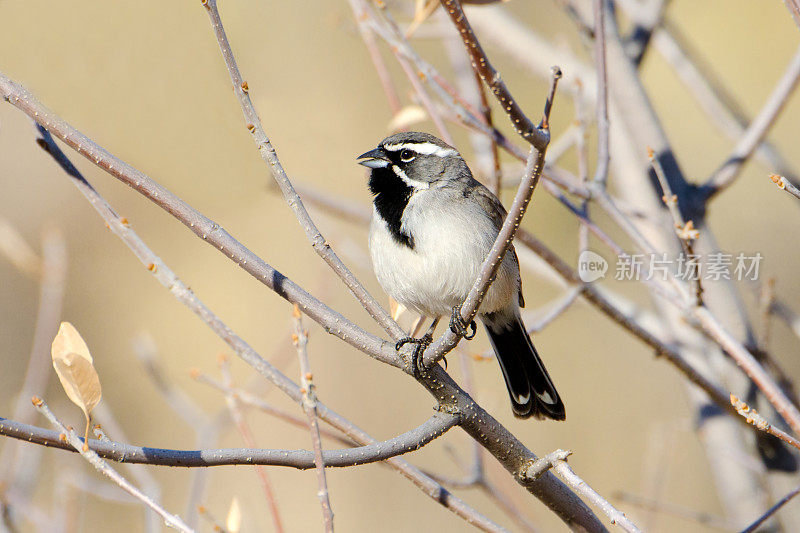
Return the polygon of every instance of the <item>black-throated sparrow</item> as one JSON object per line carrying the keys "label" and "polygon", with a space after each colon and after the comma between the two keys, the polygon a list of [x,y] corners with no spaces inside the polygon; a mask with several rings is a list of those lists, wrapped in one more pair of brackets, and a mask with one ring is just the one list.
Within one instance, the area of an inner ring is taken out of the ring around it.
{"label": "black-throated sparrow", "polygon": [[[376,276],[383,289],[393,298],[411,310],[435,320],[427,335],[420,339],[405,339],[398,343],[415,342],[421,349],[430,343],[432,332],[441,316],[452,315],[450,329],[468,339],[474,335],[474,322],[471,335],[461,321],[460,307],[470,290],[506,216],[506,212],[498,198],[473,178],[471,171],[458,151],[435,136],[419,132],[404,132],[387,137],[374,149],[359,156],[360,164],[370,168],[369,187],[375,198],[369,241],[370,252]],[[504,258],[496,277],[481,304],[478,315],[485,327],[500,364],[511,399],[514,414],[519,417],[565,419],[565,408],[520,319],[520,307],[524,306],[518,260],[512,246]]]}

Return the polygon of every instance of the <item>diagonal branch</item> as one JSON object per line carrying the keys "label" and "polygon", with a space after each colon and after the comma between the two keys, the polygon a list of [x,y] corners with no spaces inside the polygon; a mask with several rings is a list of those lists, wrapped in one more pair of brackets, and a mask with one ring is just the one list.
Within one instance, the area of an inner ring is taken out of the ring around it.
{"label": "diagonal branch", "polygon": [[[656,32],[653,38],[653,43],[660,54],[669,64],[686,89],[705,113],[709,121],[724,135],[734,141],[740,139],[751,120],[727,88],[693,47],[677,26],[666,21],[663,27]],[[794,175],[792,167],[774,145],[765,139],[756,150],[756,155],[776,172]]]}
{"label": "diagonal branch", "polygon": [[711,198],[732,184],[741,172],[743,166],[751,156],[775,123],[777,118],[800,80],[800,47],[795,54],[761,110],[754,118],[727,159],[708,179],[702,187],[707,198]]}
{"label": "diagonal branch", "polygon": [[249,95],[249,87],[240,72],[220,18],[216,0],[204,0],[203,4],[207,10],[216,37],[244,116],[247,128],[252,135],[262,158],[270,166],[272,173],[286,200],[306,234],[314,249],[340,278],[374,319],[396,340],[404,336],[404,332],[391,318],[387,312],[367,291],[360,282],[333,251],[312,220],[299,196],[293,187],[264,129]]}
{"label": "diagonal branch", "polygon": [[525,475],[529,477],[538,477],[546,468],[552,468],[574,488],[602,510],[611,520],[613,524],[617,525],[629,533],[640,533],[640,529],[623,513],[617,509],[576,474],[566,461],[566,457],[571,453],[557,450],[535,462],[526,470]]}
{"label": "diagonal branch", "polygon": [[138,489],[113,469],[105,462],[91,449],[85,449],[82,441],[72,430],[65,427],[55,416],[44,401],[34,396],[32,401],[37,410],[45,416],[59,431],[40,430],[56,436],[59,445],[65,449],[78,453],[100,472],[114,481],[126,492],[130,494],[162,517],[166,525],[188,533],[193,531],[179,516],[169,513],[160,504]]}
{"label": "diagonal branch", "polygon": [[[323,303],[275,269],[233,237],[222,227],[199,212],[170,191],[137,169],[113,155],[49,110],[22,86],[0,73],[0,94],[10,103],[32,118],[45,129],[96,165],[135,190],[180,221],[199,237],[222,253],[241,268],[289,302],[298,305],[303,312],[321,325],[328,332],[381,361],[394,366],[400,366],[394,345],[366,332]],[[72,163],[67,162],[69,168],[76,170]]]}
{"label": "diagonal branch", "polygon": [[515,131],[539,151],[544,151],[549,141],[549,131],[536,126],[524,113],[521,107],[513,97],[501,77],[499,72],[492,66],[481,46],[463,10],[459,0],[441,0],[442,5],[458,31],[471,58],[473,67],[492,91],[511,121]]}
{"label": "diagonal branch", "polygon": [[790,12],[797,26],[800,27],[800,0],[784,0],[785,5],[786,4],[787,8]]}

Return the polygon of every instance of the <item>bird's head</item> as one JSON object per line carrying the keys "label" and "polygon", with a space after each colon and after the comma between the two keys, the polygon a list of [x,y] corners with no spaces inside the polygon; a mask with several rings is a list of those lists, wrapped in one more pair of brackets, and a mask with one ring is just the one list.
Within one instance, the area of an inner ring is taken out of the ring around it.
{"label": "bird's head", "polygon": [[400,132],[382,140],[376,148],[358,156],[359,163],[373,170],[370,185],[374,193],[376,188],[383,189],[381,180],[401,180],[405,186],[415,191],[432,188],[439,183],[444,184],[448,181],[457,179],[467,172],[466,164],[457,150],[440,139],[430,134],[419,132]]}

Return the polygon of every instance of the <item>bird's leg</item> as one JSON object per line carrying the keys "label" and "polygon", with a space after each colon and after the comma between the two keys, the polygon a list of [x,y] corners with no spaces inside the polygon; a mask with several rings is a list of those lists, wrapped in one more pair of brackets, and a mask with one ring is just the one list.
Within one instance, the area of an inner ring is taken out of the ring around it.
{"label": "bird's leg", "polygon": [[467,340],[473,339],[476,334],[476,329],[477,329],[475,321],[473,320],[468,324],[465,323],[461,316],[461,305],[453,307],[450,324],[450,330],[457,335],[462,337]]}
{"label": "bird's leg", "polygon": [[396,350],[398,351],[406,344],[412,343],[416,345],[415,349],[412,355],[412,367],[416,376],[420,372],[425,370],[422,363],[422,355],[424,351],[431,343],[433,339],[433,332],[438,324],[440,317],[436,317],[432,322],[425,334],[421,338],[406,337],[399,340],[396,344]]}

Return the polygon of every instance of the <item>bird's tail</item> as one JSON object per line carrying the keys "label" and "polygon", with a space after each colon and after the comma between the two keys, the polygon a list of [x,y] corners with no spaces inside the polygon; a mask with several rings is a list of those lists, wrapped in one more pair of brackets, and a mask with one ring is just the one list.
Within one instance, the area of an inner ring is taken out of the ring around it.
{"label": "bird's tail", "polygon": [[556,420],[564,420],[566,416],[565,408],[541,360],[528,335],[519,315],[515,313],[512,317],[487,315],[483,317],[485,327],[503,373],[511,400],[514,415],[521,418],[535,417],[539,419],[548,418]]}

